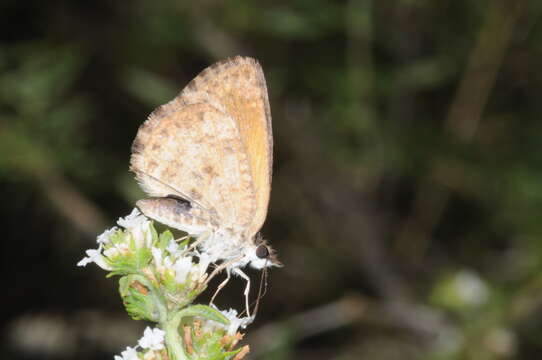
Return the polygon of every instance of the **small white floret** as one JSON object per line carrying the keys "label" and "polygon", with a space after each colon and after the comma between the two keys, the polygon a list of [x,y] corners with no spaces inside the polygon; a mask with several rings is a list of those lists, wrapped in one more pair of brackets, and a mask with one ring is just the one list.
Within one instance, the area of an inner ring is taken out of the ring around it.
{"label": "small white floret", "polygon": [[176,256],[177,256],[179,250],[179,246],[175,240],[173,238],[169,243],[166,249],[171,255]]}
{"label": "small white floret", "polygon": [[123,218],[118,218],[117,224],[123,227],[129,231],[133,237],[135,241],[136,248],[149,247],[152,245],[152,241],[151,222],[145,216],[141,214],[137,208],[133,208],[135,209],[127,216]]}
{"label": "small white floret", "polygon": [[161,250],[155,247],[152,247],[151,250],[155,264],[157,267],[161,267],[162,265],[162,255]]}
{"label": "small white floret", "polygon": [[125,351],[121,352],[121,356],[116,355],[115,357],[114,355],[114,360],[138,360],[137,352],[135,348],[127,347]]}
{"label": "small white floret", "polygon": [[220,311],[226,317],[227,317],[230,323],[227,329],[228,335],[233,335],[238,332],[239,327],[244,328],[254,321],[254,317],[247,317],[239,318],[237,317],[238,313],[235,309],[231,309],[227,311]]}
{"label": "small white floret", "polygon": [[83,266],[83,267],[93,262],[95,263],[100,267],[105,270],[112,270],[106,262],[103,257],[101,253],[101,246],[97,249],[90,249],[85,251],[87,257],[84,258],[77,263],[77,266]]}
{"label": "small white floret", "polygon": [[103,255],[110,259],[123,254],[129,253],[129,250],[127,244],[123,243],[119,243],[114,245],[107,248],[103,251]]}
{"label": "small white floret", "polygon": [[165,332],[158,328],[150,329],[152,328],[148,327],[144,331],[144,335],[138,342],[139,346],[145,349],[156,350],[160,350],[164,348],[164,340]]}
{"label": "small white floret", "polygon": [[204,277],[206,273],[208,268],[212,261],[211,257],[205,252],[202,252],[199,256],[199,261],[196,269],[198,278],[200,278]]}
{"label": "small white floret", "polygon": [[105,244],[109,242],[109,239],[110,235],[111,235],[118,231],[118,229],[116,226],[106,230],[101,234],[97,237],[97,243],[101,244]]}
{"label": "small white floret", "polygon": [[177,283],[184,283],[193,266],[192,259],[191,257],[187,256],[188,257],[184,257],[177,260],[173,267],[175,272],[175,279]]}
{"label": "small white floret", "polygon": [[134,208],[130,214],[123,218],[122,217],[117,220],[117,224],[122,227],[128,229],[129,229],[140,226],[141,225],[146,221],[148,221],[147,218],[143,216],[137,208]]}

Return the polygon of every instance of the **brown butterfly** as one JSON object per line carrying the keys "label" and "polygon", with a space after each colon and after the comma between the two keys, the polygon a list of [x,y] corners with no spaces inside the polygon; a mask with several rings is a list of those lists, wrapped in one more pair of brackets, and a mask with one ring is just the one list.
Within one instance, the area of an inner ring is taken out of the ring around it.
{"label": "brown butterfly", "polygon": [[242,276],[248,282],[245,294],[248,299],[249,279],[240,269],[248,264],[259,269],[271,266],[280,266],[273,250],[258,234],[266,218],[270,193],[272,170],[272,134],[271,117],[266,83],[262,69],[255,59],[237,56],[217,63],[205,69],[187,85],[177,97],[156,109],[139,129],[132,148],[131,167],[140,185],[152,198],[137,201],[138,208],[147,216],[169,226],[186,232],[197,239],[196,243],[200,250],[211,257],[211,261],[219,263],[218,269],[226,269],[229,278],[230,271]]}

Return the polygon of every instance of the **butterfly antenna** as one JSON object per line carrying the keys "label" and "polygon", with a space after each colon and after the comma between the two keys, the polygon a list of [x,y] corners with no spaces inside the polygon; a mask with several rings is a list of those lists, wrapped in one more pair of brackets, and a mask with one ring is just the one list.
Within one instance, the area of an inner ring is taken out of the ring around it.
{"label": "butterfly antenna", "polygon": [[261,273],[259,288],[257,297],[253,304],[255,303],[253,314],[254,319],[258,313],[260,301],[265,295],[267,291],[268,283],[267,281],[268,277],[268,271],[266,265],[262,270],[262,275]]}

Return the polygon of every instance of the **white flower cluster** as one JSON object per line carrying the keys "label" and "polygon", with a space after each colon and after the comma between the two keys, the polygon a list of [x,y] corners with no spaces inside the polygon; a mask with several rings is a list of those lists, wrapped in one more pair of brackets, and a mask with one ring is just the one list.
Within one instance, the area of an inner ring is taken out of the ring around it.
{"label": "white flower cluster", "polygon": [[[90,263],[94,263],[105,270],[113,270],[106,260],[127,253],[132,239],[137,249],[145,247],[150,249],[153,257],[154,266],[159,273],[163,273],[167,271],[174,271],[176,280],[179,284],[184,282],[189,278],[196,280],[203,280],[207,275],[207,269],[211,263],[211,259],[207,253],[200,253],[195,250],[189,253],[185,246],[180,246],[176,241],[171,240],[165,251],[153,246],[152,240],[151,222],[135,208],[128,216],[118,219],[117,224],[126,230],[132,236],[124,236],[125,241],[112,243],[109,238],[121,230],[117,226],[107,230],[97,237],[98,248],[86,250],[86,257],[77,263],[78,266],[85,266]],[[194,257],[198,258],[198,262],[194,262]]]}
{"label": "white flower cluster", "polygon": [[164,342],[165,332],[158,328],[150,329],[152,328],[148,327],[144,330],[144,336],[138,341],[138,345],[133,348],[128,346],[125,351],[121,352],[121,356],[115,356],[113,360],[139,360],[137,349],[139,347],[149,351],[145,354],[147,355],[150,353],[152,359],[152,351],[158,351],[164,349]]}
{"label": "white flower cluster", "polygon": [[[106,231],[97,237],[98,248],[86,250],[86,257],[78,262],[77,266],[85,266],[90,263],[94,263],[106,271],[117,271],[116,264],[127,264],[126,259],[138,258],[139,251],[145,254],[150,270],[145,263],[145,268],[138,268],[145,273],[165,275],[158,281],[173,281],[177,284],[182,284],[181,289],[188,284],[190,290],[207,280],[209,266],[214,262],[207,252],[200,252],[196,249],[189,249],[186,244],[181,245],[173,238],[165,247],[163,233],[158,239],[150,220],[143,215],[135,208],[129,215],[116,221],[119,227],[114,227]],[[151,329],[147,327],[144,332],[144,336],[138,341],[138,345],[134,347],[127,347],[120,355],[115,356],[115,360],[133,360],[154,358],[155,352],[163,350],[165,346],[164,342],[165,332],[158,328]],[[203,322],[202,331],[207,332],[212,332],[216,330],[225,331],[231,336],[237,333],[240,328],[244,328],[253,321],[254,317],[238,317],[238,312],[233,309],[221,312],[229,321],[228,326],[208,319]]]}
{"label": "white flower cluster", "polygon": [[[177,283],[184,283],[189,279],[203,281],[207,276],[207,270],[211,262],[210,257],[205,253],[200,253],[196,250],[189,252],[186,246],[180,246],[175,240],[171,240],[166,249],[166,253],[155,247],[151,248],[154,263],[158,272],[163,274],[168,271],[174,271],[175,277]],[[194,262],[194,257],[198,258],[198,262]]]}
{"label": "white flower cluster", "polygon": [[[107,230],[97,237],[98,249],[90,249],[85,252],[87,256],[77,263],[78,266],[85,266],[90,263],[94,262],[100,267],[105,270],[113,270],[107,263],[106,258],[111,258],[118,255],[126,253],[129,249],[129,237],[126,237],[127,241],[113,244],[110,240],[110,237],[120,231],[116,226]],[[119,218],[117,224],[129,231],[137,249],[152,246],[152,241],[151,222],[135,208],[130,214],[124,218]]]}

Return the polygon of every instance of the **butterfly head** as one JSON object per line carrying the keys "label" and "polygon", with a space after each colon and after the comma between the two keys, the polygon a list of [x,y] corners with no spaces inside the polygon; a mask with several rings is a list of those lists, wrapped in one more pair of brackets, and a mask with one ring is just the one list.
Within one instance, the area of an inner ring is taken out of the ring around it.
{"label": "butterfly head", "polygon": [[283,265],[278,259],[275,251],[258,233],[254,238],[254,246],[250,248],[247,254],[252,268],[259,269],[275,266],[278,267],[282,267]]}

